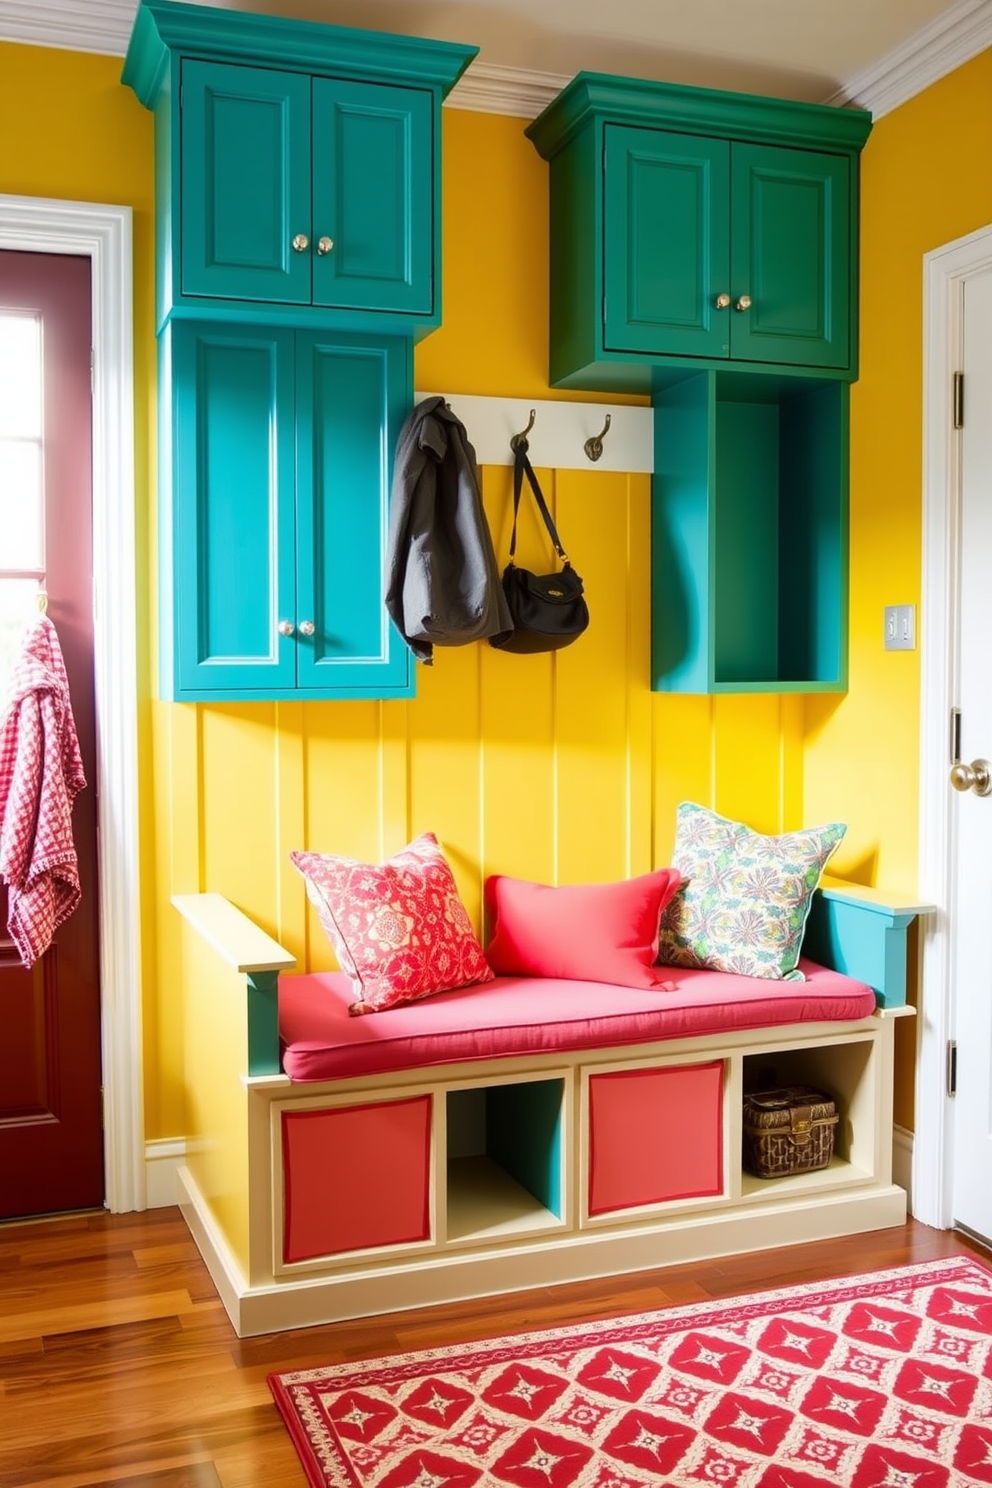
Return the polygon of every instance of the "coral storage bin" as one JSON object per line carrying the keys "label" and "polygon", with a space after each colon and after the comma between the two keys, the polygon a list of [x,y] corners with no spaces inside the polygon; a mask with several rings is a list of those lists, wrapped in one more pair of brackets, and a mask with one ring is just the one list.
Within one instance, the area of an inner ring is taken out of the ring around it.
{"label": "coral storage bin", "polygon": [[833,1151],[834,1131],[838,1118],[834,1101],[827,1093],[809,1086],[791,1086],[745,1095],[743,1110],[743,1162],[747,1171],[763,1179],[813,1171],[829,1166]]}

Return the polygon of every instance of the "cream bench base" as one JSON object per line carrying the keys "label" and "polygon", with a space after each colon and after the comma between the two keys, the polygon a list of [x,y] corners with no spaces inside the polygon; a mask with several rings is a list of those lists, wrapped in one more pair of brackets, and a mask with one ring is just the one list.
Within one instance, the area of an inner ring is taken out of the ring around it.
{"label": "cream bench base", "polygon": [[[239,1336],[506,1293],[901,1225],[907,1215],[906,1193],[891,1180],[894,1021],[912,1008],[881,1009],[861,1020],[757,1029],[629,1046],[471,1062],[297,1085],[281,1074],[248,1075],[245,978],[289,969],[293,959],[217,895],[181,899],[190,1123],[186,1166],[180,1170],[180,1206]],[[308,1181],[287,1171],[287,1132],[301,1116],[327,1124],[328,1143],[303,1173],[332,1173],[341,1151],[334,1143],[335,1119],[422,1112],[426,1131],[423,1234],[343,1247],[333,1239],[325,1252],[297,1224],[288,1194]],[[834,1092],[841,1114],[832,1162],[827,1169],[770,1180],[756,1179],[741,1170],[741,1109],[745,1086],[768,1068],[781,1083],[819,1083]],[[606,1097],[623,1088],[608,1081],[623,1076],[644,1103],[644,1128],[630,1133],[635,1148],[664,1119],[675,1146],[689,1141],[700,1154],[702,1192],[645,1197],[620,1158],[619,1194],[598,1202],[592,1146],[607,1150]],[[490,1153],[487,1137],[466,1152],[466,1131],[485,1128],[488,1110],[508,1111],[510,1123],[550,1104],[545,1179],[523,1184]],[[683,1091],[699,1087],[701,1118],[687,1130],[670,1125]]]}

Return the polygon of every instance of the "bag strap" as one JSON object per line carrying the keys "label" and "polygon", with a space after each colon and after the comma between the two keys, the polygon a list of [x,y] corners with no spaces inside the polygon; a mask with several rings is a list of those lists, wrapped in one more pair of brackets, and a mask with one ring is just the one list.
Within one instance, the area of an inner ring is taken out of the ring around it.
{"label": "bag strap", "polygon": [[517,521],[524,473],[527,478],[559,559],[567,565],[568,559],[559,539],[558,533],[530,462],[525,448],[519,446],[515,449],[514,470],[514,512],[509,554],[510,562],[514,562],[517,528]]}

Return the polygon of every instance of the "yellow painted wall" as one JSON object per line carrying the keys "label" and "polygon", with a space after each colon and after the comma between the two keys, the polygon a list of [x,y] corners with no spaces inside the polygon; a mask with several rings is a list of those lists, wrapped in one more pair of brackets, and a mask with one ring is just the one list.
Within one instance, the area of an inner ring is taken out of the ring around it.
{"label": "yellow painted wall", "polygon": [[[573,560],[585,579],[594,623],[581,642],[556,657],[508,657],[484,645],[439,651],[434,668],[419,668],[419,696],[413,701],[186,706],[161,704],[154,698],[154,342],[152,332],[152,119],[120,85],[118,60],[0,44],[0,191],[121,202],[135,208],[139,596],[147,1137],[171,1137],[185,1132],[177,919],[169,895],[206,889],[223,892],[310,966],[330,965],[330,954],[287,853],[300,845],[378,858],[427,828],[438,833],[477,923],[484,877],[493,871],[564,882],[635,874],[669,859],[677,801],[690,797],[770,832],[827,819],[847,819],[850,833],[835,864],[863,881],[915,889],[918,657],[881,651],[881,605],[919,599],[920,253],[992,217],[992,187],[964,162],[988,158],[989,60],[979,59],[878,125],[865,154],[863,378],[853,397],[851,693],[846,699],[657,697],[648,691],[648,480],[593,471],[542,473]],[[523,121],[445,109],[444,326],[417,350],[416,385],[443,391],[545,397],[547,274],[545,167],[523,135]],[[506,550],[509,471],[484,470],[484,495],[498,548]],[[523,560],[541,561],[534,527],[524,533]]]}
{"label": "yellow painted wall", "polygon": [[[851,514],[851,631],[849,693],[841,703],[811,697],[806,703],[805,816],[810,822],[835,813],[850,826],[831,868],[861,882],[917,892],[920,653],[883,651],[883,607],[889,603],[920,603],[921,556],[923,333],[923,255],[992,222],[992,174],[981,164],[992,158],[992,51],[987,51],[876,123],[862,157],[861,306],[861,378],[852,391]],[[912,1129],[915,1024],[905,1022],[897,1030],[897,1122]]]}

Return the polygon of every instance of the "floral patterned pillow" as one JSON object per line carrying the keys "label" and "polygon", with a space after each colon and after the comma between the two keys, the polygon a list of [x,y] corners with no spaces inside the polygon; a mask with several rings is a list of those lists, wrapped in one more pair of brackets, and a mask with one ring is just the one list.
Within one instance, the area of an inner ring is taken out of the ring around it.
{"label": "floral patterned pillow", "polygon": [[305,878],[307,891],[344,972],[351,978],[356,998],[351,1013],[376,1012],[440,992],[494,979],[435,835],[425,833],[381,865],[315,852],[293,851],[289,858]]}
{"label": "floral patterned pillow", "polygon": [[673,864],[685,882],[662,913],[658,960],[660,964],[709,968],[751,976],[796,981],[805,980],[797,964],[811,900],[824,866],[846,831],[845,825],[836,823],[774,836],[761,835],[740,822],[728,820],[695,803],[683,802],[678,808]]}

